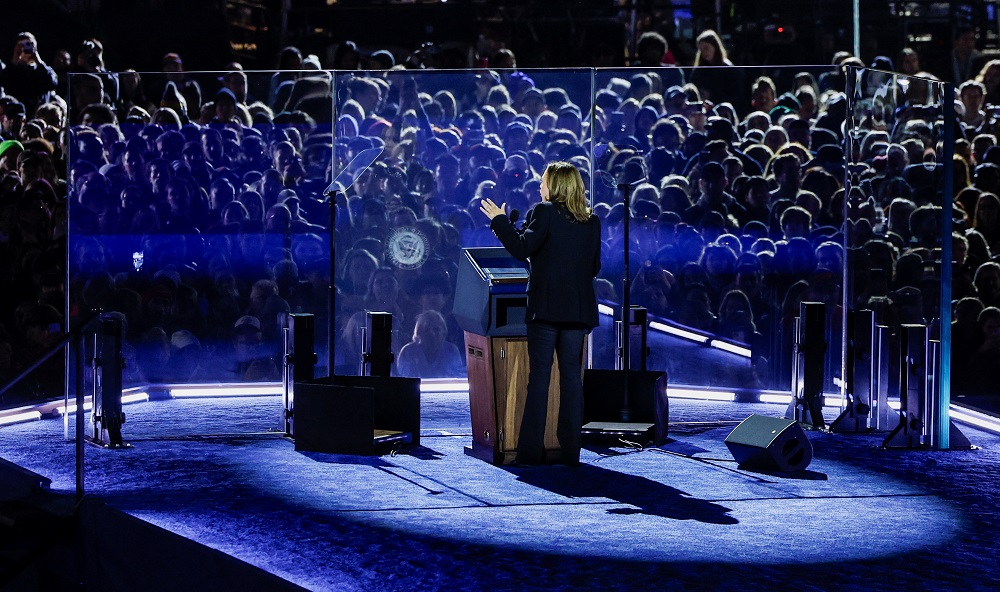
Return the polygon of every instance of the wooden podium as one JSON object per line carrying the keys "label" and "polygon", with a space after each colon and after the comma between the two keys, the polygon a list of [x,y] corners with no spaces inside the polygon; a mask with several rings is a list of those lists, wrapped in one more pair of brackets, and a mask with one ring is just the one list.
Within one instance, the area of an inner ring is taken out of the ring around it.
{"label": "wooden podium", "polygon": [[[525,403],[529,369],[525,320],[529,271],[526,264],[513,258],[501,247],[466,248],[459,264],[454,311],[457,321],[465,332],[473,442],[466,453],[496,465],[510,464],[516,456],[518,440]],[[558,462],[560,450],[557,434],[559,399],[559,375],[555,359],[550,382],[545,435],[545,462]]]}
{"label": "wooden podium", "polygon": [[[465,449],[466,453],[496,465],[510,464],[516,457],[521,424],[526,398],[529,366],[526,336],[492,337],[465,332],[473,440],[472,446]],[[550,382],[545,434],[545,462],[555,462],[559,459],[560,449],[557,433],[559,403],[559,376],[557,364],[554,360]]]}

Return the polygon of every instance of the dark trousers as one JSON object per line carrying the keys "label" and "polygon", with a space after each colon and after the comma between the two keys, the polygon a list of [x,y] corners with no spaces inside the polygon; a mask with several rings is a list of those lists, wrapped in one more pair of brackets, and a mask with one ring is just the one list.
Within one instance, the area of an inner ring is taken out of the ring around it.
{"label": "dark trousers", "polygon": [[529,361],[529,374],[524,412],[519,435],[517,461],[524,463],[541,463],[544,459],[544,439],[548,400],[548,392],[554,353],[558,362],[560,378],[560,401],[557,431],[562,461],[574,463],[579,459],[583,405],[582,365],[583,347],[587,330],[579,327],[570,328],[544,323],[527,323],[527,341]]}

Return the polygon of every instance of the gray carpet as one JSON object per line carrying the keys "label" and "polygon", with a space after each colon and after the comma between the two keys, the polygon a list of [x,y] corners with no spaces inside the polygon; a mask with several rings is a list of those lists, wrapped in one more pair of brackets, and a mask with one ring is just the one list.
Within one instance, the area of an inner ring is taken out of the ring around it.
{"label": "gray carpet", "polygon": [[[317,590],[771,590],[788,587],[804,590],[996,590],[993,552],[1000,540],[996,517],[1000,437],[963,428],[980,449],[969,451],[885,451],[877,448],[883,436],[808,433],[816,453],[807,471],[792,475],[739,471],[723,442],[737,422],[754,413],[780,417],[783,406],[672,400],[671,442],[659,448],[635,449],[624,445],[587,447],[580,466],[498,468],[463,454],[470,441],[467,394],[425,394],[422,405],[422,446],[378,458],[298,452],[280,434],[281,401],[276,397],[155,401],[126,406],[125,438],[135,447],[124,452],[87,448],[87,490],[127,513],[234,556],[302,586]],[[0,456],[53,479],[53,488],[70,491],[74,482],[73,444],[64,440],[61,420],[43,421],[0,428]]]}

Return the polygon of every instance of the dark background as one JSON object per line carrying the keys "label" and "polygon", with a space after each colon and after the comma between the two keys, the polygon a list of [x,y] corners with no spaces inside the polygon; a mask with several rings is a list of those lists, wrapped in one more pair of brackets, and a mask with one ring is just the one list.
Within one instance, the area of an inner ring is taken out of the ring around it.
{"label": "dark background", "polygon": [[[719,29],[736,65],[827,64],[836,50],[853,48],[852,0],[794,0],[720,1],[717,15],[715,0],[680,2],[639,0],[619,6],[615,0],[457,0],[405,3],[381,0],[292,0],[285,9],[281,0],[0,0],[0,48],[5,38],[12,49],[15,34],[28,29],[37,35],[44,59],[63,48],[75,55],[82,39],[93,36],[103,40],[108,70],[159,71],[164,53],[181,53],[187,70],[221,70],[229,61],[240,61],[246,69],[273,69],[279,49],[288,44],[319,56],[326,68],[338,43],[353,39],[365,52],[388,48],[400,63],[424,43],[432,43],[427,66],[459,68],[481,66],[499,46],[514,50],[520,68],[626,65],[634,37],[646,30],[658,30],[670,40],[671,51],[681,65],[689,65],[694,55],[694,38],[705,28]],[[920,52],[925,70],[935,71],[949,48],[957,27],[975,25],[980,31],[980,50],[997,54],[997,0],[949,2],[865,0],[861,3],[862,59],[868,64],[877,55],[897,56],[900,49],[909,45]]]}

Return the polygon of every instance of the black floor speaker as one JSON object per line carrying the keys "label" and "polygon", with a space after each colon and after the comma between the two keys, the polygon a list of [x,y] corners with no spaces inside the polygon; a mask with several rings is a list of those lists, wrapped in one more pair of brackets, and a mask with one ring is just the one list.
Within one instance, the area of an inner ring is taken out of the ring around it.
{"label": "black floor speaker", "polygon": [[811,463],[813,451],[812,447],[799,423],[792,420],[756,415],[750,416],[742,422],[730,433],[725,442],[735,460],[739,463],[740,468],[762,471],[780,471],[784,472],[804,470]]}
{"label": "black floor speaker", "polygon": [[376,455],[386,445],[401,442],[419,446],[420,426],[420,378],[364,376],[334,376],[305,381],[296,381],[294,388],[293,434],[296,450],[303,451],[361,455]]}
{"label": "black floor speaker", "polygon": [[651,425],[654,444],[659,445],[665,442],[667,438],[669,413],[669,402],[667,394],[667,374],[662,371],[628,370],[628,420],[624,418],[622,412],[625,407],[625,370],[587,369],[584,374],[583,384],[584,390],[584,407],[583,418],[584,424],[605,423],[604,427],[612,432],[618,429],[628,431],[627,423]]}

